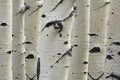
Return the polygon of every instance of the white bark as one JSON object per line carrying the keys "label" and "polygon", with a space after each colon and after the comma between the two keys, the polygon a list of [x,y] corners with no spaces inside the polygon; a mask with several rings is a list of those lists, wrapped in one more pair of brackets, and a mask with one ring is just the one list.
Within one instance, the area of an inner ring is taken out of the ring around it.
{"label": "white bark", "polygon": [[24,43],[25,39],[24,32],[24,10],[25,6],[24,4],[24,0],[13,0],[13,17],[12,15],[13,19],[13,35],[12,33],[13,39],[13,46],[12,44],[13,48],[12,46],[13,50],[12,61],[14,62],[12,62],[13,64],[13,80],[26,80],[26,76],[25,72],[26,74],[25,65],[25,47]]}
{"label": "white bark", "polygon": [[89,58],[89,80],[92,80],[92,78],[101,80],[105,80],[104,75],[105,70],[104,67],[106,55],[106,44],[107,38],[106,40],[107,35],[106,37],[107,33],[107,24],[108,14],[110,2],[109,0],[91,0],[90,5],[91,5],[90,12],[90,35],[89,33],[90,37],[90,49],[89,53],[90,51]]}
{"label": "white bark", "polygon": [[39,44],[40,28],[40,22],[41,14],[42,0],[38,1],[39,0],[25,0],[25,4],[26,2],[30,7],[30,8],[27,12],[25,16],[25,30],[26,42],[25,40],[26,44],[25,46],[26,52],[26,69],[27,79],[29,80],[30,78],[36,80],[40,80],[36,78],[39,76],[39,68],[37,69],[38,52]]}
{"label": "white bark", "polygon": [[106,72],[106,80],[120,80],[120,21],[119,23],[120,19],[120,1],[118,0],[111,0],[111,3],[109,15],[108,26],[109,26],[108,29],[108,40],[107,47],[108,51],[106,57],[106,62],[105,64],[106,68],[105,66]]}
{"label": "white bark", "polygon": [[69,76],[68,80],[87,80],[88,65],[88,61],[89,51],[88,52],[89,46],[89,34],[88,36],[89,30],[90,12],[90,0],[78,0],[76,1],[77,11],[73,27],[72,32],[72,40],[71,40],[73,47],[72,56],[73,54],[71,61],[69,70],[69,74],[68,78]]}
{"label": "white bark", "polygon": [[12,41],[12,16],[11,18],[12,14],[12,0],[0,0],[0,80],[12,80],[12,62],[11,62],[12,60],[11,55]]}
{"label": "white bark", "polygon": [[[54,7],[60,2],[56,0],[50,0],[52,1],[46,0],[44,1],[43,12],[42,18],[43,16],[42,23],[42,28],[40,39],[40,50],[41,64],[41,71],[40,80],[67,80],[68,71],[70,55],[67,53],[65,52],[70,49],[70,34],[73,21],[73,16],[71,16],[67,19],[65,21],[61,21],[65,18],[71,13],[71,9],[74,3],[74,1],[72,0],[65,0],[55,8]],[[52,21],[57,21],[59,22],[54,22],[54,24],[48,26],[48,28],[43,28],[47,24],[51,22]],[[60,25],[63,26],[63,29],[59,32],[61,28]],[[55,27],[58,27],[58,29],[55,29]],[[57,20],[61,20],[60,22]],[[61,1],[63,0],[59,0]],[[46,18],[45,16],[46,14]],[[61,57],[62,56],[64,57]]]}

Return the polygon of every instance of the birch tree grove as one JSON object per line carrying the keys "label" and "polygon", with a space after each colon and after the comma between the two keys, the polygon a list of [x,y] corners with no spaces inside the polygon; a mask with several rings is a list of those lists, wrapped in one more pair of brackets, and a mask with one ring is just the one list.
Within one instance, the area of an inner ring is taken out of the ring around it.
{"label": "birch tree grove", "polygon": [[0,80],[120,80],[120,21],[120,0],[0,0]]}

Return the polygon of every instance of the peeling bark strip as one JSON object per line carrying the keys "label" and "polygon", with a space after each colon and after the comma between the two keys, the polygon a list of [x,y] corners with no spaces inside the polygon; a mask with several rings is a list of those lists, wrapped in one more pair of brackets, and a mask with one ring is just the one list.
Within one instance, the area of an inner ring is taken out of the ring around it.
{"label": "peeling bark strip", "polygon": [[105,77],[106,78],[111,78],[113,80],[113,79],[120,80],[120,76],[113,73],[111,73],[111,74]]}
{"label": "peeling bark strip", "polygon": [[70,46],[72,47],[68,50],[62,55],[61,56],[60,58],[53,63],[50,67],[52,68],[54,64],[59,63],[59,62],[64,56],[69,55],[71,58],[72,54],[71,55],[73,46]]}
{"label": "peeling bark strip", "polygon": [[95,53],[100,52],[100,48],[99,47],[95,47],[93,48],[88,52],[92,53]]}
{"label": "peeling bark strip", "polygon": [[40,58],[38,58],[37,65],[37,80],[39,80],[40,75],[40,71],[41,65],[40,67],[41,62],[40,64]]}
{"label": "peeling bark strip", "polygon": [[43,28],[41,31],[45,30],[44,29],[49,27],[52,26],[55,28],[53,29],[59,29],[59,32],[57,33],[61,33],[62,29],[63,29],[63,25],[61,20],[55,20],[57,21],[52,21],[47,23]]}
{"label": "peeling bark strip", "polygon": [[18,13],[16,13],[16,15],[19,14],[24,14],[29,8],[30,10],[30,6],[25,3],[23,4],[25,5],[23,5]]}
{"label": "peeling bark strip", "polygon": [[89,71],[88,74],[92,80],[99,80],[104,74],[103,72],[98,78],[94,78],[90,75]]}
{"label": "peeling bark strip", "polygon": [[51,11],[54,11],[59,5],[63,3],[64,0],[60,0],[58,3]]}
{"label": "peeling bark strip", "polygon": [[36,75],[36,73],[33,77],[29,77],[26,73],[26,77],[27,76],[29,80],[34,80],[34,79]]}

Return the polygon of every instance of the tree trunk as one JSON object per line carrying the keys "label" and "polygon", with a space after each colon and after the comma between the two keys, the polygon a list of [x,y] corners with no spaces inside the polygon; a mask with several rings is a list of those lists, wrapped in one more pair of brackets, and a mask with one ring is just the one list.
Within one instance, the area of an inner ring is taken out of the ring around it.
{"label": "tree trunk", "polygon": [[74,3],[74,0],[62,0],[58,1],[56,0],[48,1],[50,0],[45,0],[44,2],[42,18],[42,26],[40,39],[40,49],[41,65],[41,73],[40,80],[67,80],[68,70],[70,57],[71,55],[71,51],[72,47],[70,45],[70,36],[73,20],[74,22],[74,17],[72,16],[74,11],[73,9],[71,12],[71,9]]}
{"label": "tree trunk", "polygon": [[12,33],[13,38],[13,42],[12,46],[13,50],[12,60],[13,66],[13,80],[26,80],[26,76],[25,72],[26,74],[25,65],[25,46],[24,42],[25,43],[24,28],[24,17],[26,5],[24,2],[24,0],[13,0],[13,17],[12,15],[13,19],[13,35]]}
{"label": "tree trunk", "polygon": [[89,19],[90,15],[90,0],[77,0],[76,3],[77,8],[77,12],[76,14],[74,23],[71,35],[72,35],[72,39],[71,41],[73,46],[72,57],[69,70],[69,74],[68,78],[69,76],[68,80],[87,80],[88,65],[88,61],[89,51],[88,53],[89,45],[89,37],[88,32],[89,34],[89,30],[90,24],[89,26],[90,17]]}
{"label": "tree trunk", "polygon": [[106,40],[107,34],[107,24],[108,14],[110,2],[107,0],[91,0],[91,6],[90,11],[91,9],[90,18],[90,35],[89,33],[90,37],[90,49],[89,53],[90,51],[89,58],[89,80],[92,80],[92,78],[101,80],[105,80],[103,76],[105,75],[103,75],[105,71],[104,69],[106,53],[106,46],[107,38]]}
{"label": "tree trunk", "polygon": [[38,77],[39,79],[40,68],[38,68],[40,63],[39,62],[37,67],[38,55],[39,44],[40,30],[40,23],[41,13],[41,9],[40,9],[42,6],[42,0],[40,1],[36,0],[32,1],[34,0],[25,0],[25,1],[30,7],[30,8],[27,12],[25,16],[25,33],[26,39],[25,44],[26,42],[25,46],[26,52],[26,69],[27,79],[29,80],[30,78],[35,80],[39,80]]}
{"label": "tree trunk", "polygon": [[12,14],[12,0],[0,0],[0,80],[12,80],[12,57],[11,59],[12,55],[11,57],[12,42],[12,16],[11,18]]}
{"label": "tree trunk", "polygon": [[108,26],[109,26],[108,29],[108,40],[107,47],[108,51],[106,57],[106,65],[105,63],[106,68],[105,66],[106,72],[106,76],[105,78],[109,80],[120,80],[120,75],[119,77],[120,73],[120,22],[119,24],[120,18],[120,13],[119,15],[120,11],[120,6],[119,2],[120,2],[119,0],[111,0],[111,3],[109,15]]}

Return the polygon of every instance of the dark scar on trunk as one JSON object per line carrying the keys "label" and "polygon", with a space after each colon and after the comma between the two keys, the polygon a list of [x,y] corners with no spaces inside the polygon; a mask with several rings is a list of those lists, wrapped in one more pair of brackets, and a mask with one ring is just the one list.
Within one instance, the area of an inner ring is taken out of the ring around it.
{"label": "dark scar on trunk", "polygon": [[60,0],[57,4],[51,11],[54,11],[59,5],[63,3],[64,0]]}
{"label": "dark scar on trunk", "polygon": [[11,54],[12,51],[8,51],[5,53]]}
{"label": "dark scar on trunk", "polygon": [[99,47],[95,47],[93,48],[88,52],[92,53],[96,53],[100,52],[100,48]]}
{"label": "dark scar on trunk", "polygon": [[32,42],[28,41],[27,41],[22,44],[32,44]]}
{"label": "dark scar on trunk", "polygon": [[98,34],[92,33],[90,34],[88,35],[90,36],[100,36]]}
{"label": "dark scar on trunk", "polygon": [[105,77],[106,78],[112,78],[113,79],[120,80],[120,76],[117,75],[113,73],[111,73],[111,74]]}
{"label": "dark scar on trunk", "polygon": [[72,54],[71,55],[73,46],[71,46],[71,48],[65,52],[65,53],[61,55],[61,57],[56,60],[50,67],[52,68],[54,65],[54,64],[59,63],[59,62],[64,56],[69,55],[71,58]]}
{"label": "dark scar on trunk", "polygon": [[90,75],[89,71],[88,73],[89,77],[93,80],[99,80],[104,74],[103,72],[98,78],[94,78]]}
{"label": "dark scar on trunk", "polygon": [[32,54],[30,54],[25,58],[29,59],[33,59],[34,57],[34,55]]}
{"label": "dark scar on trunk", "polygon": [[119,46],[120,46],[120,42],[113,42],[111,45],[113,44]]}
{"label": "dark scar on trunk", "polygon": [[99,7],[93,10],[97,10],[101,8],[106,6],[107,5],[111,3],[112,2],[105,2],[104,4]]}
{"label": "dark scar on trunk", "polygon": [[26,76],[27,76],[29,80],[34,80],[34,79],[36,75],[36,73],[31,79],[30,75],[29,77],[27,73]]}

